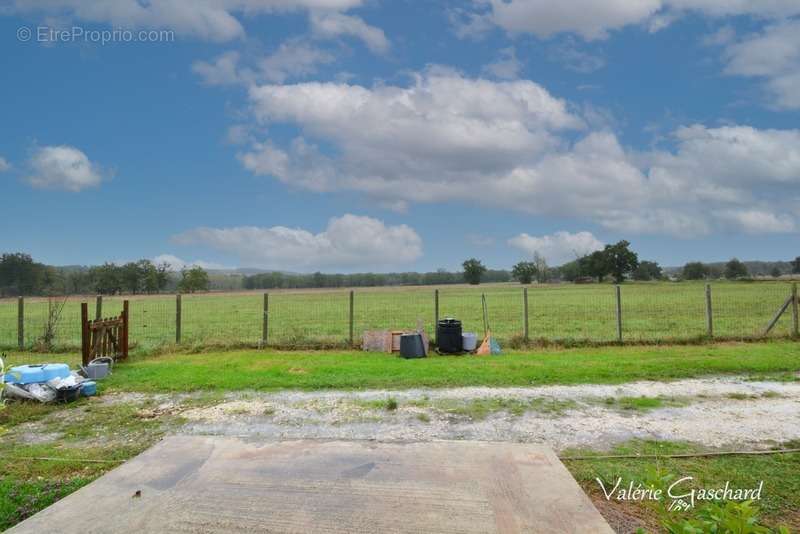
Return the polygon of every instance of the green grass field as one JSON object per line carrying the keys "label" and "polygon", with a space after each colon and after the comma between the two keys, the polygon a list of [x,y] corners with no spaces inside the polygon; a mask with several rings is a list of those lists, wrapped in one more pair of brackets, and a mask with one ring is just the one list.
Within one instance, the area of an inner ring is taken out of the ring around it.
{"label": "green grass field", "polygon": [[[557,342],[610,342],[616,340],[615,290],[610,284],[562,285],[534,285],[529,288],[529,325],[531,338]],[[704,283],[656,283],[627,283],[622,286],[623,337],[626,341],[643,342],[693,340],[706,334],[706,319]],[[270,291],[269,310],[269,342],[281,347],[346,343],[349,335],[349,298],[347,290]],[[261,292],[184,295],[182,302],[182,343],[257,346],[262,333],[263,299]],[[790,282],[715,282],[712,286],[715,336],[724,339],[756,338],[791,292]],[[504,343],[523,333],[523,288],[517,284],[490,284],[477,287],[445,286],[439,288],[439,315],[462,319],[466,331],[483,332],[480,294],[487,294],[491,328]],[[356,289],[354,304],[354,331],[357,342],[364,329],[413,329],[420,319],[432,335],[435,315],[433,287],[397,287]],[[148,347],[175,342],[175,297],[171,295],[129,297],[131,314],[131,344]],[[72,348],[80,345],[80,298],[69,299],[57,331],[56,346]],[[47,316],[47,299],[27,299],[25,305],[25,344],[32,348],[41,336]],[[11,348],[17,345],[17,301],[12,299],[0,300],[0,347]],[[122,304],[122,297],[104,298],[103,316],[119,314]],[[787,312],[774,330],[772,336],[790,335],[792,318]],[[94,297],[89,297],[90,315],[94,315]]]}

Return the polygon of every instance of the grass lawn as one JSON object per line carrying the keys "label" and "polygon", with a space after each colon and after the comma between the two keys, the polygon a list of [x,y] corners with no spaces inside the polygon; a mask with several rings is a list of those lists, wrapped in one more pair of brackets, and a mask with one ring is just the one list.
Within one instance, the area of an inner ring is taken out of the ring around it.
{"label": "grass lawn", "polygon": [[[611,284],[543,284],[528,287],[530,338],[568,342],[609,342],[616,339],[615,290]],[[690,340],[706,335],[705,283],[701,282],[626,282],[622,287],[623,335],[627,341]],[[276,345],[343,344],[349,336],[349,289],[269,291],[269,340]],[[262,335],[263,305],[262,291],[184,295],[182,299],[182,342],[188,345],[257,345]],[[711,284],[715,335],[726,340],[758,336],[791,291],[790,282],[738,282],[716,281]],[[439,315],[460,318],[466,331],[483,332],[480,294],[486,293],[493,331],[504,343],[523,332],[523,288],[518,284],[485,284],[478,286],[439,286]],[[354,302],[354,332],[357,340],[365,329],[414,329],[420,319],[433,334],[435,287],[356,288]],[[130,341],[143,347],[175,342],[175,299],[174,295],[130,296]],[[87,301],[94,316],[94,297],[73,297],[67,303],[57,331],[56,345],[75,348],[80,346],[80,301]],[[41,337],[48,311],[47,299],[28,298],[25,304],[25,344],[30,347]],[[17,346],[17,302],[13,299],[0,299],[0,348]],[[119,315],[123,297],[104,297],[103,316]],[[776,337],[789,335],[791,320],[786,313],[774,330]]]}
{"label": "grass lawn", "polygon": [[762,374],[785,373],[800,370],[800,343],[775,341],[768,343],[742,343],[694,346],[612,347],[513,352],[498,356],[435,356],[420,360],[405,360],[394,355],[357,352],[292,352],[248,351],[214,352],[194,354],[172,354],[136,359],[121,365],[105,385],[116,390],[151,391],[318,389],[398,389],[418,387],[495,386],[521,386],[553,384],[600,383],[620,383],[637,380],[668,380],[715,374]]}

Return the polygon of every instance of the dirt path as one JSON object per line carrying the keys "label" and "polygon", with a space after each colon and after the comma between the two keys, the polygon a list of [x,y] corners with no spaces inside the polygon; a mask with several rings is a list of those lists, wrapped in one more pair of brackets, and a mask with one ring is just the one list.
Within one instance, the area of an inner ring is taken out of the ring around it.
{"label": "dirt path", "polygon": [[[525,442],[545,444],[559,451],[575,447],[601,450],[633,438],[688,441],[711,447],[743,446],[766,447],[800,438],[800,382],[757,382],[734,378],[717,378],[668,382],[640,382],[614,386],[588,385],[527,388],[467,388],[405,391],[241,393],[229,394],[219,404],[186,410],[181,414],[189,421],[181,430],[186,433],[260,437],[271,439],[317,438],[326,439],[367,439],[410,441],[458,439]],[[175,401],[164,398],[165,407]]]}

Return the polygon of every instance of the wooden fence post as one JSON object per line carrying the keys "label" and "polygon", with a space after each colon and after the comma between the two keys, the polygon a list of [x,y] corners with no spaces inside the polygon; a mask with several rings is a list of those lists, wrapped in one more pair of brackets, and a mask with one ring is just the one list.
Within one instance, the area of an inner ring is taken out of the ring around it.
{"label": "wooden fence post", "polygon": [[176,344],[181,344],[182,315],[182,308],[181,295],[179,292],[176,296]]}
{"label": "wooden fence post", "polygon": [[527,342],[529,339],[529,318],[528,295],[528,289],[527,287],[523,289],[523,302],[524,324],[524,340]]}
{"label": "wooden fence post", "polygon": [[269,318],[269,294],[264,292],[263,297],[263,310],[262,329],[262,333],[261,346],[266,347],[268,340]]}
{"label": "wooden fence post", "polygon": [[354,341],[354,291],[350,289],[349,296],[349,343],[352,348]]}
{"label": "wooden fence post", "polygon": [[706,312],[707,332],[708,338],[713,338],[714,334],[713,327],[713,314],[711,284],[706,284],[705,290]]}
{"label": "wooden fence post", "polygon": [[129,341],[129,302],[127,299],[123,301],[123,305],[122,316],[123,322],[122,326],[123,332],[121,344],[121,348],[122,358],[125,359],[128,357]]}
{"label": "wooden fence post", "polygon": [[622,320],[622,312],[621,293],[621,289],[619,285],[615,285],[616,305],[616,317],[617,339],[619,343],[623,343]]}
{"label": "wooden fence post", "polygon": [[798,309],[800,305],[798,301],[798,292],[797,283],[793,283],[792,288],[793,303],[792,306],[792,316],[793,326],[792,325],[793,333],[794,338],[800,337],[800,314]]}
{"label": "wooden fence post", "polygon": [[95,319],[98,320],[102,318],[103,299],[102,295],[97,295],[96,298],[96,306]]}
{"label": "wooden fence post", "polygon": [[90,350],[89,343],[89,330],[88,307],[88,303],[84,302],[81,305],[81,328],[82,362],[83,365],[88,365],[89,361],[89,354]]}
{"label": "wooden fence post", "polygon": [[439,315],[439,290],[435,288],[434,295],[434,323],[433,327],[434,337],[434,344],[438,344],[438,340],[436,336],[436,333],[438,329]]}
{"label": "wooden fence post", "polygon": [[18,346],[19,350],[23,351],[25,347],[24,328],[24,297],[18,297],[18,320],[17,324],[18,342]]}

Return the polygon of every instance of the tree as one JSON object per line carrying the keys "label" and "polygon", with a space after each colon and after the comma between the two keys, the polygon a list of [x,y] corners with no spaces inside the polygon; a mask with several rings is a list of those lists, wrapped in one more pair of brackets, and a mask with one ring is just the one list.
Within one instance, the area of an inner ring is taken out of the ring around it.
{"label": "tree", "polygon": [[776,266],[774,267],[773,267],[770,273],[771,277],[774,278],[779,278],[782,274],[781,270]]}
{"label": "tree", "polygon": [[477,259],[471,258],[462,263],[464,280],[471,285],[480,285],[481,279],[488,269]]}
{"label": "tree", "polygon": [[647,261],[641,261],[632,274],[633,279],[639,281],[643,281],[660,280],[663,276],[662,269],[657,262]]}
{"label": "tree", "polygon": [[106,263],[101,266],[92,267],[89,274],[96,292],[102,294],[108,294],[112,295],[121,292],[123,285],[121,279],[120,267],[112,263]]}
{"label": "tree", "polygon": [[733,280],[748,277],[749,273],[747,267],[741,261],[736,258],[733,258],[726,263],[724,274],[726,279]]}
{"label": "tree", "polygon": [[800,256],[797,256],[792,262],[792,274],[800,274]]}
{"label": "tree", "polygon": [[578,260],[580,275],[582,277],[587,277],[596,278],[598,282],[602,283],[604,279],[610,272],[610,268],[607,256],[604,251],[596,251]]}
{"label": "tree", "polygon": [[203,291],[208,289],[209,283],[208,273],[202,268],[197,266],[182,271],[182,278],[178,286],[180,291],[185,292],[193,293],[196,291]]}
{"label": "tree", "polygon": [[528,262],[522,261],[513,266],[512,271],[512,276],[522,284],[530,284],[539,273],[537,265],[533,262]]}
{"label": "tree", "polygon": [[35,262],[30,255],[22,253],[9,253],[0,255],[0,295],[30,295],[44,293],[47,285],[52,282],[52,273],[48,273],[51,269],[40,263]]}
{"label": "tree", "polygon": [[710,273],[709,267],[701,262],[689,262],[684,265],[682,272],[683,278],[687,280],[701,280],[706,278]]}
{"label": "tree", "polygon": [[144,273],[139,263],[131,262],[122,265],[119,269],[119,276],[122,287],[130,293],[135,294],[138,292],[143,283]]}
{"label": "tree", "polygon": [[608,270],[608,273],[612,275],[616,284],[624,282],[625,275],[629,274],[637,268],[639,263],[637,254],[630,249],[630,244],[627,240],[622,240],[612,245],[606,245],[603,252]]}
{"label": "tree", "polygon": [[533,262],[535,265],[537,270],[536,275],[537,282],[542,283],[547,282],[549,274],[549,268],[545,258],[537,252],[534,252],[533,257]]}

